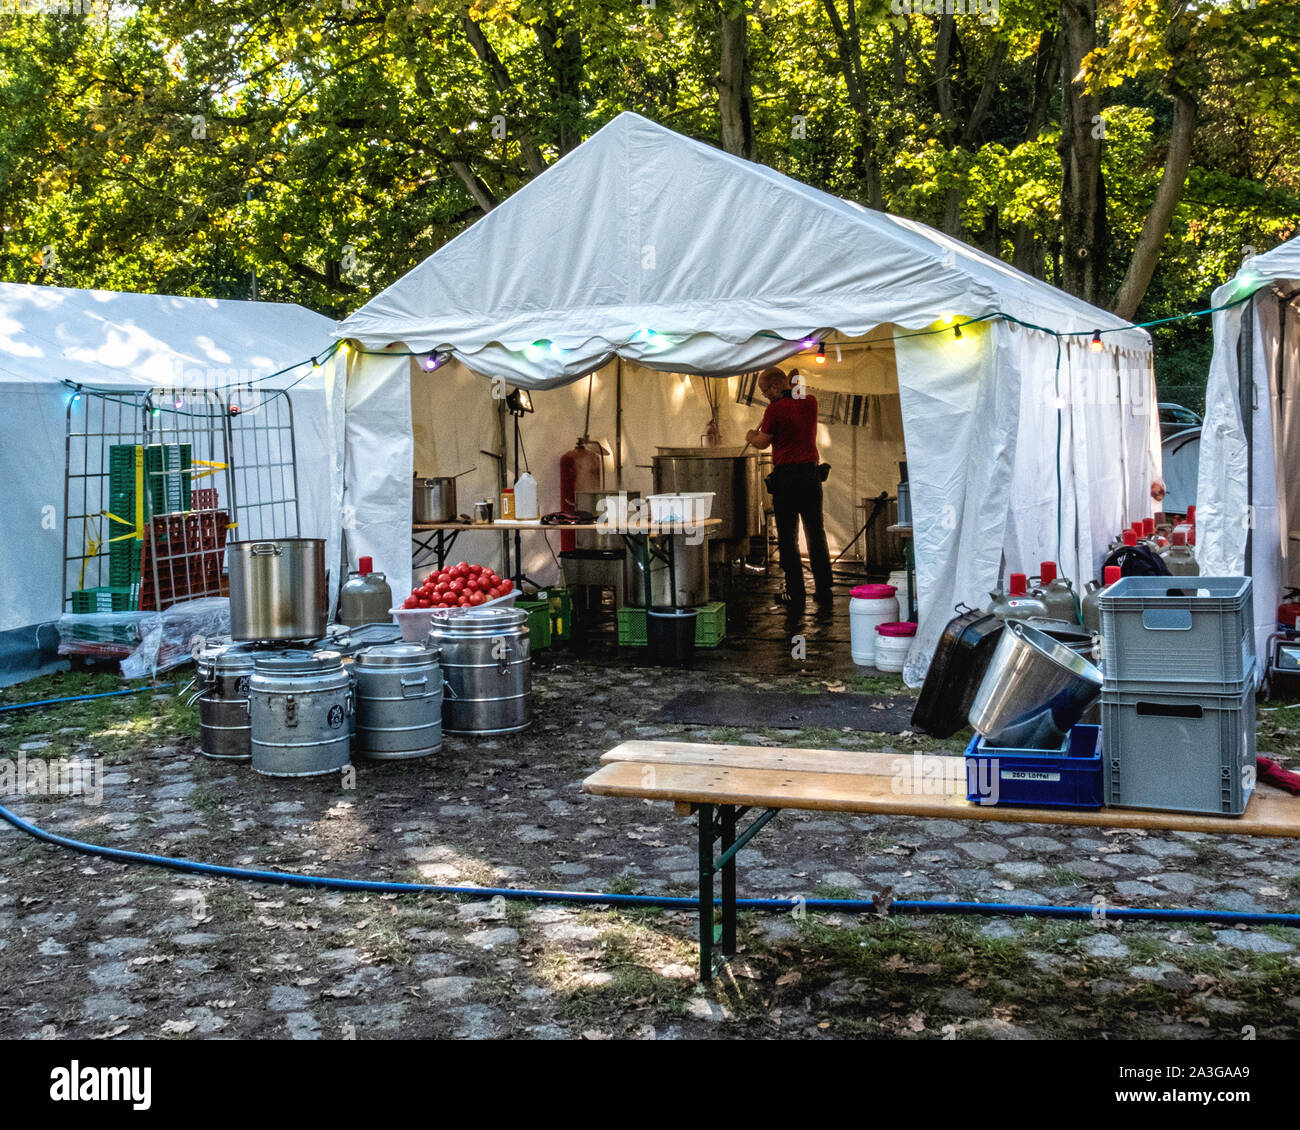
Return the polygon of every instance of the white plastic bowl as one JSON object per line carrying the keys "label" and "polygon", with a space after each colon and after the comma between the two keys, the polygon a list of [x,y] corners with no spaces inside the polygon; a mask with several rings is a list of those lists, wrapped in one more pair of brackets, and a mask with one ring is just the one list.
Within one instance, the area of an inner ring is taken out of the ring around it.
{"label": "white plastic bowl", "polygon": [[[430,632],[433,614],[438,611],[451,611],[431,607],[406,609],[399,606],[389,611],[400,627],[403,641],[423,643]],[[516,588],[504,596],[490,600],[472,607],[481,608],[500,606],[514,606],[520,591]]]}
{"label": "white plastic bowl", "polygon": [[715,494],[711,492],[682,492],[678,493],[654,494],[648,496],[651,521],[655,524],[684,523],[698,522],[709,518]]}

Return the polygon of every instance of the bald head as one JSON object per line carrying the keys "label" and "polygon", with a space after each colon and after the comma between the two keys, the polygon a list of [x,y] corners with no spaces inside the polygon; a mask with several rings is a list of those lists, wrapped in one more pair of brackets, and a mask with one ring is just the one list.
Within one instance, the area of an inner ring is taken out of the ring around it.
{"label": "bald head", "polygon": [[791,387],[790,377],[780,367],[770,367],[760,373],[757,382],[758,391],[770,401],[775,399]]}

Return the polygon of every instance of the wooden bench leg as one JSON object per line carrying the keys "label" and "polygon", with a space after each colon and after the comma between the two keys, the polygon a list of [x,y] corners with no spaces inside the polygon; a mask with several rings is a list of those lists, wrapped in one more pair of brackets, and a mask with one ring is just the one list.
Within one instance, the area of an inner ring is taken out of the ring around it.
{"label": "wooden bench leg", "polygon": [[[736,908],[737,887],[736,876],[736,858],[733,854],[722,867],[722,925],[721,948],[724,955],[733,956],[737,951]],[[721,847],[724,854],[734,845],[737,813],[735,806],[727,805],[721,807]]]}
{"label": "wooden bench leg", "polygon": [[699,909],[700,976],[702,984],[711,981],[713,974],[713,923],[714,911],[713,888],[714,862],[713,850],[714,834],[714,816],[713,805],[696,805],[698,817]]}

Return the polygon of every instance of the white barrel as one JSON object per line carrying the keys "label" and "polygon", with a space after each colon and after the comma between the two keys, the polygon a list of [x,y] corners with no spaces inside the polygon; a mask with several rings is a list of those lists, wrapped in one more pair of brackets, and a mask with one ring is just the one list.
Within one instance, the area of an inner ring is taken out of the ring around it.
{"label": "white barrel", "polygon": [[914,639],[917,624],[910,622],[878,623],[876,630],[875,666],[877,670],[888,672],[901,672]]}
{"label": "white barrel", "polygon": [[876,628],[878,624],[896,622],[901,618],[896,588],[892,585],[868,584],[854,587],[851,591],[850,608],[851,655],[855,664],[863,666],[874,666],[876,647]]}

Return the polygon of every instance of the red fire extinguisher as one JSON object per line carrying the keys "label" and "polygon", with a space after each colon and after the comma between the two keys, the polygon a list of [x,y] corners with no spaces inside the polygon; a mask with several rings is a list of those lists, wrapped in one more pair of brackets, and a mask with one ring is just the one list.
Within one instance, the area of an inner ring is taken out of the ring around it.
{"label": "red fire extinguisher", "polygon": [[[577,496],[579,492],[597,491],[603,489],[604,465],[600,445],[590,442],[586,436],[577,438],[574,448],[564,453],[560,461],[560,509],[569,513],[577,509]],[[561,551],[570,551],[576,547],[576,534],[571,531],[561,531]]]}

